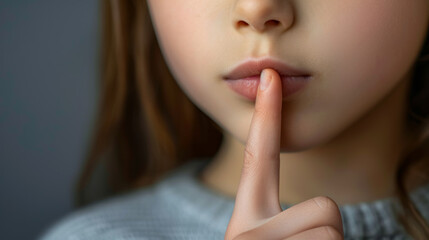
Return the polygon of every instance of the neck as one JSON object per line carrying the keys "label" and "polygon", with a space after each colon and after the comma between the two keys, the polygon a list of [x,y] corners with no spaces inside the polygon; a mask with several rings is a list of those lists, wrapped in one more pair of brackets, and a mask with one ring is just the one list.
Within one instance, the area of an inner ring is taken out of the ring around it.
{"label": "neck", "polygon": [[[409,81],[402,81],[396,88],[368,113],[339,135],[324,144],[301,152],[285,153],[280,153],[280,203],[295,204],[316,196],[324,195],[332,198],[340,205],[373,200],[393,196],[395,189],[395,173],[402,155],[409,147],[410,136],[405,135],[408,85]],[[219,150],[208,167],[203,170],[200,181],[226,195],[235,196],[240,177],[245,145],[227,132],[224,132],[224,139]]]}

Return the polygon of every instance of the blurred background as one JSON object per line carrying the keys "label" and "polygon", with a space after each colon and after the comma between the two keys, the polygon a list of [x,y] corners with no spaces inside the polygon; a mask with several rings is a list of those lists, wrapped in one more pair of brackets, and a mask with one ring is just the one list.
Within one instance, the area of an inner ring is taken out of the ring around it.
{"label": "blurred background", "polygon": [[99,26],[99,1],[95,0],[32,0],[0,0],[0,159],[0,239],[35,239],[49,226],[72,211],[72,188],[81,166],[89,142],[97,105],[98,52]]}

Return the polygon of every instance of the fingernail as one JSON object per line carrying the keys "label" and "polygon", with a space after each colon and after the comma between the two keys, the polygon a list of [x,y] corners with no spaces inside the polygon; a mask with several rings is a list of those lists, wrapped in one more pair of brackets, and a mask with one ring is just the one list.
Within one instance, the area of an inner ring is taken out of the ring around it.
{"label": "fingernail", "polygon": [[271,81],[271,79],[268,74],[267,74],[265,69],[264,69],[261,74],[260,78],[260,82],[259,86],[260,90],[265,90],[269,85]]}

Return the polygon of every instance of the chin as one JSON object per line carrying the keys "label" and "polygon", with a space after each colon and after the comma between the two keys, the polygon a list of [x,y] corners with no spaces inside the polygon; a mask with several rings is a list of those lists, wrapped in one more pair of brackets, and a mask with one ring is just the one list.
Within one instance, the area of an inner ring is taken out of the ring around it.
{"label": "chin", "polygon": [[301,152],[312,148],[312,146],[296,145],[281,145],[280,148],[280,153],[290,153]]}
{"label": "chin", "polygon": [[286,139],[282,137],[280,145],[280,153],[287,153],[302,152],[320,146],[326,142],[328,140],[321,138],[317,138],[317,136],[312,136],[311,139],[292,139],[291,140],[290,135],[288,139]]}

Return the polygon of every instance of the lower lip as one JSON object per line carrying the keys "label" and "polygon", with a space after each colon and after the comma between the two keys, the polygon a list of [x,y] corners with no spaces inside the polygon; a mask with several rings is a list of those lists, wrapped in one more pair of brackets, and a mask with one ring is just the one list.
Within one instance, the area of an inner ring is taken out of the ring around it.
{"label": "lower lip", "polygon": [[[256,100],[257,92],[260,80],[260,76],[253,76],[243,79],[225,79],[228,86],[237,93],[243,96],[249,100],[254,101]],[[282,76],[282,96],[283,100],[286,100],[299,91],[306,85],[311,78],[311,76],[298,76],[294,77],[288,76]]]}

